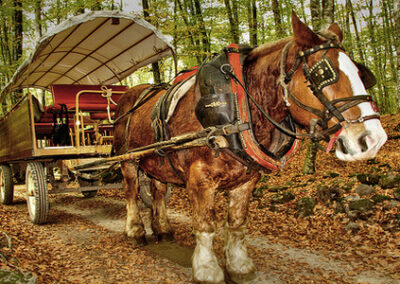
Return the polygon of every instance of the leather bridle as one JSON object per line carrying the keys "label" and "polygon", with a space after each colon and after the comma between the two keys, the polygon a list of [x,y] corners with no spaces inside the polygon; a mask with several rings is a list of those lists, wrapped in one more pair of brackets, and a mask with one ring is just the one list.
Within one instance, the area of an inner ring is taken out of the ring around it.
{"label": "leather bridle", "polygon": [[[284,95],[284,100],[287,106],[291,106],[289,100],[299,107],[319,117],[310,127],[310,136],[314,140],[325,140],[329,141],[329,136],[335,133],[336,139],[342,130],[346,128],[352,124],[359,123],[372,119],[379,119],[379,113],[375,113],[371,115],[362,116],[354,120],[348,120],[341,113],[363,102],[372,102],[372,97],[369,95],[360,95],[332,100],[329,100],[322,91],[324,87],[331,85],[339,80],[339,74],[329,57],[326,57],[327,50],[333,48],[344,49],[339,45],[333,42],[329,37],[322,34],[318,34],[330,40],[328,42],[311,48],[306,50],[299,50],[296,55],[296,60],[292,68],[286,74],[286,59],[289,48],[292,43],[291,41],[287,43],[283,50],[280,65],[280,77],[278,82],[282,87]],[[324,107],[322,111],[304,104],[293,95],[289,90],[288,85],[294,74],[302,63],[303,73],[309,83],[308,86]],[[324,50],[321,60],[311,66],[308,65],[307,60],[308,56],[321,50]],[[328,123],[334,116],[338,122],[334,125],[328,128]],[[320,125],[320,130],[311,129],[317,125]],[[340,103],[344,104],[337,106]]]}

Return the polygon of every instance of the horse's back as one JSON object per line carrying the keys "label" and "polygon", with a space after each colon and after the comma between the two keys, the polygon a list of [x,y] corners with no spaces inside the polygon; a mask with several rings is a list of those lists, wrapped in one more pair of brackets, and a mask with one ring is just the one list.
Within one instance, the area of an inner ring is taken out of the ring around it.
{"label": "horse's back", "polygon": [[127,129],[127,123],[131,124],[129,125],[135,124],[137,114],[142,112],[142,109],[146,107],[150,107],[151,101],[148,102],[144,105],[136,110],[131,113],[133,114],[127,114],[134,105],[142,92],[152,86],[149,84],[140,84],[142,85],[135,86],[129,89],[126,93],[122,95],[118,102],[118,105],[115,113],[115,117],[118,121],[114,124],[114,134],[113,147],[116,153],[120,152],[120,150],[128,140],[128,135],[133,133]]}

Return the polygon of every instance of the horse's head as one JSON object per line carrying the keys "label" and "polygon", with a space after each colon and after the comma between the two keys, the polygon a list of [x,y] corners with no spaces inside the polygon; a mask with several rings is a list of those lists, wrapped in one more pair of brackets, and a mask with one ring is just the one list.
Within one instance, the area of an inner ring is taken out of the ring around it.
{"label": "horse's head", "polygon": [[362,68],[351,59],[340,46],[342,39],[342,33],[337,24],[332,24],[325,32],[315,33],[299,20],[295,13],[292,13],[293,40],[285,46],[281,61],[281,83],[283,87],[285,100],[294,119],[299,123],[308,127],[321,136],[330,137],[331,141],[337,139],[336,155],[340,159],[346,161],[364,160],[374,158],[380,148],[387,141],[387,136],[379,120],[379,114],[375,111],[370,97],[366,91],[367,84],[361,80],[368,70]]}

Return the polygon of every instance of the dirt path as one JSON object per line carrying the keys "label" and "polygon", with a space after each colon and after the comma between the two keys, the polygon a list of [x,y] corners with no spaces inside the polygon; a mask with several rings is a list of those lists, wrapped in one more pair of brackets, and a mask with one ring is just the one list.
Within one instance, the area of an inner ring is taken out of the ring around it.
{"label": "dirt path", "polygon": [[[194,240],[191,234],[190,215],[173,209],[169,210],[170,219],[175,230],[178,243],[169,243],[153,244],[139,248],[131,248],[130,241],[123,235],[125,212],[124,201],[100,196],[90,199],[85,199],[76,194],[58,195],[51,195],[51,210],[49,224],[42,226],[33,226],[28,220],[22,192],[16,192],[16,206],[0,207],[3,219],[1,229],[16,239],[17,258],[21,259],[22,267],[38,274],[40,283],[113,283],[117,282],[130,283],[189,283],[191,278],[190,259],[193,250]],[[252,234],[248,236],[249,252],[258,269],[257,276],[251,283],[311,283],[335,282],[342,283],[399,283],[391,275],[365,268],[362,262],[346,259],[332,251],[322,253],[308,249],[295,248],[288,245],[270,242],[266,236]],[[222,257],[223,235],[223,227],[218,230],[215,247],[217,252]],[[149,210],[142,208],[142,217],[146,224],[147,233],[152,232],[148,227]]]}

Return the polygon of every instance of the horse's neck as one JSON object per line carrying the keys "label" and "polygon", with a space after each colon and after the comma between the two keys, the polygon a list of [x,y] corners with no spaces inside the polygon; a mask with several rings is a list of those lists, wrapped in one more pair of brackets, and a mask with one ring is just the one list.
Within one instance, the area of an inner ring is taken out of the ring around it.
{"label": "horse's neck", "polygon": [[[279,85],[276,83],[280,74],[279,69],[279,65],[281,50],[262,55],[262,58],[258,58],[248,63],[245,67],[245,78],[247,87],[250,94],[259,105],[275,120],[279,122],[287,115],[287,108],[283,100],[282,92]],[[249,102],[251,112],[253,128],[258,141],[265,147],[267,148],[271,141],[271,133],[274,127],[272,125],[263,115],[252,102]]]}

